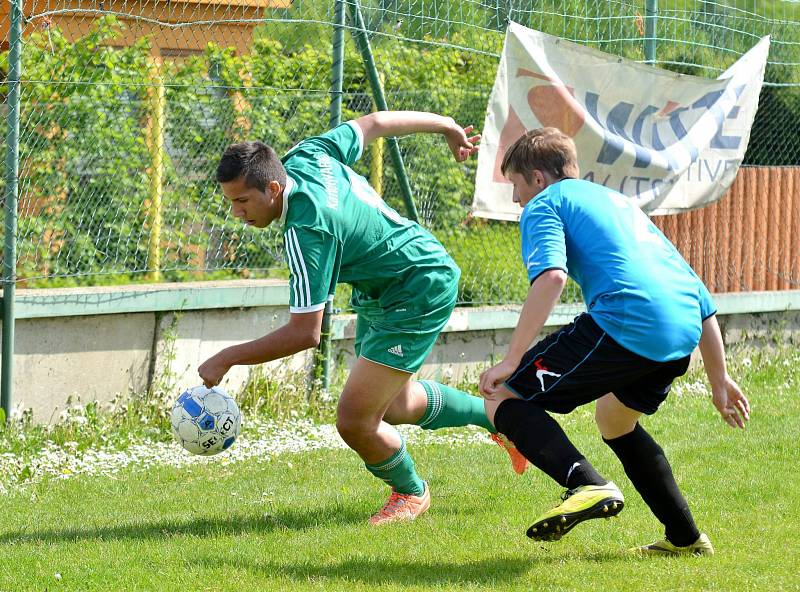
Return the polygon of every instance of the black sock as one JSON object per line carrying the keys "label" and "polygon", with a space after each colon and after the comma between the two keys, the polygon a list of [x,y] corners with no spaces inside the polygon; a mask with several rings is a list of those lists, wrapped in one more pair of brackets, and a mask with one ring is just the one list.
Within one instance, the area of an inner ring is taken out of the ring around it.
{"label": "black sock", "polygon": [[604,485],[609,481],[598,473],[587,459],[582,457],[571,465],[567,472],[566,483],[565,487],[568,489],[574,489],[581,486],[588,485]]}
{"label": "black sock", "polygon": [[557,422],[544,410],[535,404],[517,399],[508,399],[500,404],[495,413],[494,423],[497,429],[512,441],[518,450],[535,466],[544,472],[561,485],[569,489],[584,485],[602,485],[608,482],[603,479],[570,441]]}
{"label": "black sock", "polygon": [[635,429],[630,433],[620,437],[604,441],[614,452],[620,460],[627,475],[655,516],[664,524],[666,537],[675,546],[686,546],[695,542],[700,535],[685,499],[681,494],[663,450],[637,422]]}

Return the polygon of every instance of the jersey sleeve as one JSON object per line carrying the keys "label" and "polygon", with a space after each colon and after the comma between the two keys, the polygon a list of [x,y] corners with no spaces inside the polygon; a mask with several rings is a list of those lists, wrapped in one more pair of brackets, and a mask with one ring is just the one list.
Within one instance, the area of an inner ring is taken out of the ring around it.
{"label": "jersey sleeve", "polygon": [[292,149],[287,156],[299,151],[322,152],[347,165],[355,163],[362,155],[364,144],[363,132],[358,124],[354,121],[349,121],[334,128],[320,135],[305,139]]}
{"label": "jersey sleeve", "polygon": [[527,271],[529,281],[533,282],[542,273],[551,269],[561,269],[567,272],[566,240],[563,222],[551,204],[542,200],[533,204],[524,211],[520,221],[521,230],[522,258]]}
{"label": "jersey sleeve", "polygon": [[701,316],[701,320],[704,321],[717,313],[717,306],[710,292],[703,281],[689,264],[680,254],[674,246],[660,231],[658,231],[662,238],[671,248],[675,256],[679,257],[686,272],[694,278],[698,286],[698,296]]}
{"label": "jersey sleeve", "polygon": [[340,250],[338,241],[328,233],[303,227],[289,227],[284,234],[285,254],[290,272],[290,313],[304,313],[317,311],[323,309],[327,301],[335,292],[340,263]]}
{"label": "jersey sleeve", "polygon": [[701,319],[704,321],[718,312],[716,305],[709,291],[703,282],[698,278],[700,285],[699,293],[700,301]]}

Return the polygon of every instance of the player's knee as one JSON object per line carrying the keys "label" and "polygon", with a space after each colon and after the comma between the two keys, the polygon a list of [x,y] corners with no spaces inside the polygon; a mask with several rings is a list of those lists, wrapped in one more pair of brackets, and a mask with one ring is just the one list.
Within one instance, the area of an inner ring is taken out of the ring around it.
{"label": "player's knee", "polygon": [[519,431],[529,429],[524,420],[532,419],[529,416],[531,412],[535,414],[539,412],[546,413],[537,407],[534,409],[532,405],[517,398],[507,398],[499,402],[493,413],[492,422],[496,429],[513,441],[519,436]]}
{"label": "player's knee", "polygon": [[631,432],[635,428],[638,418],[627,413],[619,413],[611,407],[604,405],[599,400],[595,412],[595,420],[602,437],[606,439],[613,439],[624,435]]}
{"label": "player's knee", "polygon": [[357,444],[374,432],[377,427],[376,422],[371,421],[367,418],[351,413],[344,412],[340,409],[337,415],[336,426],[338,432],[344,441],[349,445]]}
{"label": "player's knee", "polygon": [[358,431],[358,424],[352,418],[338,414],[336,422],[336,427],[339,434],[347,444],[350,442]]}
{"label": "player's knee", "polygon": [[605,415],[601,413],[599,409],[596,409],[595,414],[595,421],[599,431],[603,437],[608,439],[607,434],[614,431],[613,426],[613,422]]}

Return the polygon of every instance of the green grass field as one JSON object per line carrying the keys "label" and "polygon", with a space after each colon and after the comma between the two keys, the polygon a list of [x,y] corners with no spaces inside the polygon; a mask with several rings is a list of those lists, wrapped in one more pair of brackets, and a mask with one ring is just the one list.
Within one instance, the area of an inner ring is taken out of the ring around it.
{"label": "green grass field", "polygon": [[493,445],[477,443],[419,444],[411,446],[422,476],[430,482],[433,508],[415,523],[371,529],[366,518],[383,503],[387,489],[366,473],[354,453],[346,450],[321,450],[278,455],[266,463],[255,460],[176,467],[129,468],[111,477],[81,476],[66,480],[47,479],[14,488],[0,499],[4,517],[0,533],[0,590],[398,590],[749,590],[800,590],[800,491],[796,463],[800,430],[800,354],[792,351],[779,356],[767,352],[743,358],[734,370],[751,397],[754,416],[746,432],[724,427],[697,383],[697,373],[684,380],[659,413],[642,423],[665,447],[700,527],[710,535],[718,554],[711,558],[643,559],[627,556],[625,548],[657,539],[661,530],[596,432],[589,408],[565,418],[563,426],[599,470],[618,483],[628,498],[625,511],[616,519],[586,522],[558,543],[532,543],[523,533],[536,514],[557,502],[559,487],[532,469],[521,478],[512,473],[502,452]]}

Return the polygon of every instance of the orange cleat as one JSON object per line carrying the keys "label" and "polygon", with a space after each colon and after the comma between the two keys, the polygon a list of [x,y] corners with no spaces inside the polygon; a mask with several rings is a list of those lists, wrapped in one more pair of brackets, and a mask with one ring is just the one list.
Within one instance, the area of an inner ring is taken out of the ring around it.
{"label": "orange cleat", "polygon": [[422,496],[416,496],[412,494],[405,494],[399,493],[393,490],[387,502],[383,508],[369,519],[370,525],[381,525],[401,521],[410,521],[415,519],[430,508],[430,496],[428,484],[425,482],[425,490]]}
{"label": "orange cleat", "polygon": [[520,475],[524,473],[528,465],[528,460],[524,457],[510,440],[498,432],[499,433],[490,434],[491,439],[507,452],[510,458],[514,472]]}

